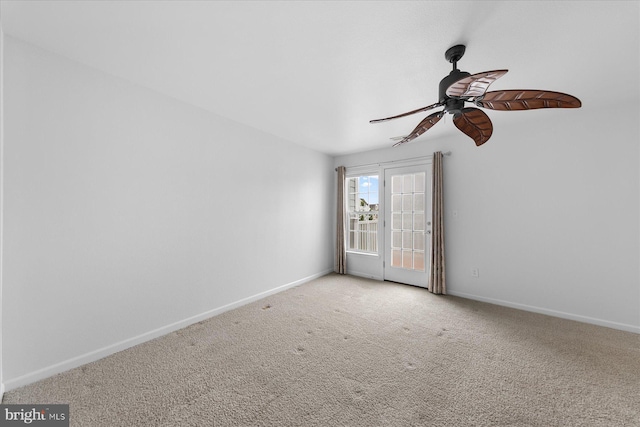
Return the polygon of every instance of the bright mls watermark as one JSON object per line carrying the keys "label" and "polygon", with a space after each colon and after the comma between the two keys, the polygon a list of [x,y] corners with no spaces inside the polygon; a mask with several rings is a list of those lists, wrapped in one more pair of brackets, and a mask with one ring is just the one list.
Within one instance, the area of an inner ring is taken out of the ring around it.
{"label": "bright mls watermark", "polygon": [[41,427],[69,427],[69,404],[57,404],[45,405],[41,404],[35,405],[5,404],[0,404],[0,427],[8,426],[23,426],[27,425]]}

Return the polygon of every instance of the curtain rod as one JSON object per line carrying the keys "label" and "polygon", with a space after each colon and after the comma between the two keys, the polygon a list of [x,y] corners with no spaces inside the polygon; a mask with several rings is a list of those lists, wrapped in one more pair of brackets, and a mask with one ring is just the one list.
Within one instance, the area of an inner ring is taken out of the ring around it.
{"label": "curtain rod", "polygon": [[[358,165],[354,167],[359,167],[379,166],[384,164],[388,164],[398,162],[402,162],[414,160],[425,159],[432,158],[428,156],[422,156],[424,157],[420,157],[412,159],[406,159],[396,160],[384,162],[375,163],[363,165]],[[447,151],[442,153],[444,157],[445,156],[451,156],[453,152],[449,151]],[[337,168],[335,168],[335,171],[337,171]]]}

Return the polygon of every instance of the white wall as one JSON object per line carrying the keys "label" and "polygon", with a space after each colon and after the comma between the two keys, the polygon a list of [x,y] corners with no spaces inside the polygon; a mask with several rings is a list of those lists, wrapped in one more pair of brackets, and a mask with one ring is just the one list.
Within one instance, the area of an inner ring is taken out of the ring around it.
{"label": "white wall", "polygon": [[[443,124],[452,128],[450,135],[434,140],[425,135],[408,146],[337,157],[334,165],[355,165],[428,155],[437,150],[452,151],[452,156],[444,159],[445,184],[447,280],[449,294],[482,300],[640,333],[640,282],[638,263],[640,257],[639,194],[640,184],[638,102],[623,106],[594,106],[587,103],[579,110],[554,110],[519,112],[489,112],[495,126],[492,138],[484,147],[476,148],[470,139],[457,131],[450,121]],[[511,128],[500,123],[500,114],[520,114],[521,121]],[[471,268],[479,268],[479,279],[471,276]]]}
{"label": "white wall", "polygon": [[5,43],[5,143],[4,222],[4,379],[8,390],[169,331],[281,287],[290,286],[333,270],[332,246],[333,226],[333,169],[332,158],[192,107],[6,36]]}

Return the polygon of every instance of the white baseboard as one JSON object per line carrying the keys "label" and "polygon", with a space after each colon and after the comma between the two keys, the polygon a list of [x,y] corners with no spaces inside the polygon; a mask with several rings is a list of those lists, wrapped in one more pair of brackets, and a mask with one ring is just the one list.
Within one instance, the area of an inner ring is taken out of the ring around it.
{"label": "white baseboard", "polygon": [[590,317],[533,306],[496,299],[483,297],[481,296],[448,290],[446,294],[493,304],[551,316],[592,324],[635,333],[640,334],[640,326],[637,326]]}
{"label": "white baseboard", "polygon": [[38,381],[100,359],[175,331],[239,307],[302,284],[331,273],[334,269],[329,269],[324,271],[254,295],[226,305],[145,333],[102,348],[64,361],[10,380],[6,380],[2,385],[3,391],[9,391]]}

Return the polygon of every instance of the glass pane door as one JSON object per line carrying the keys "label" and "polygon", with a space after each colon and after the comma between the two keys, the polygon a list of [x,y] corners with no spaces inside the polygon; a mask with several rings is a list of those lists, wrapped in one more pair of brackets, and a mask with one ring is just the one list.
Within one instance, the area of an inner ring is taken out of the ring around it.
{"label": "glass pane door", "polygon": [[385,227],[385,266],[384,270],[385,280],[411,284],[426,287],[430,260],[430,222],[431,212],[430,208],[431,196],[430,172],[431,164],[410,167],[387,169],[385,173],[385,209],[387,221]]}

